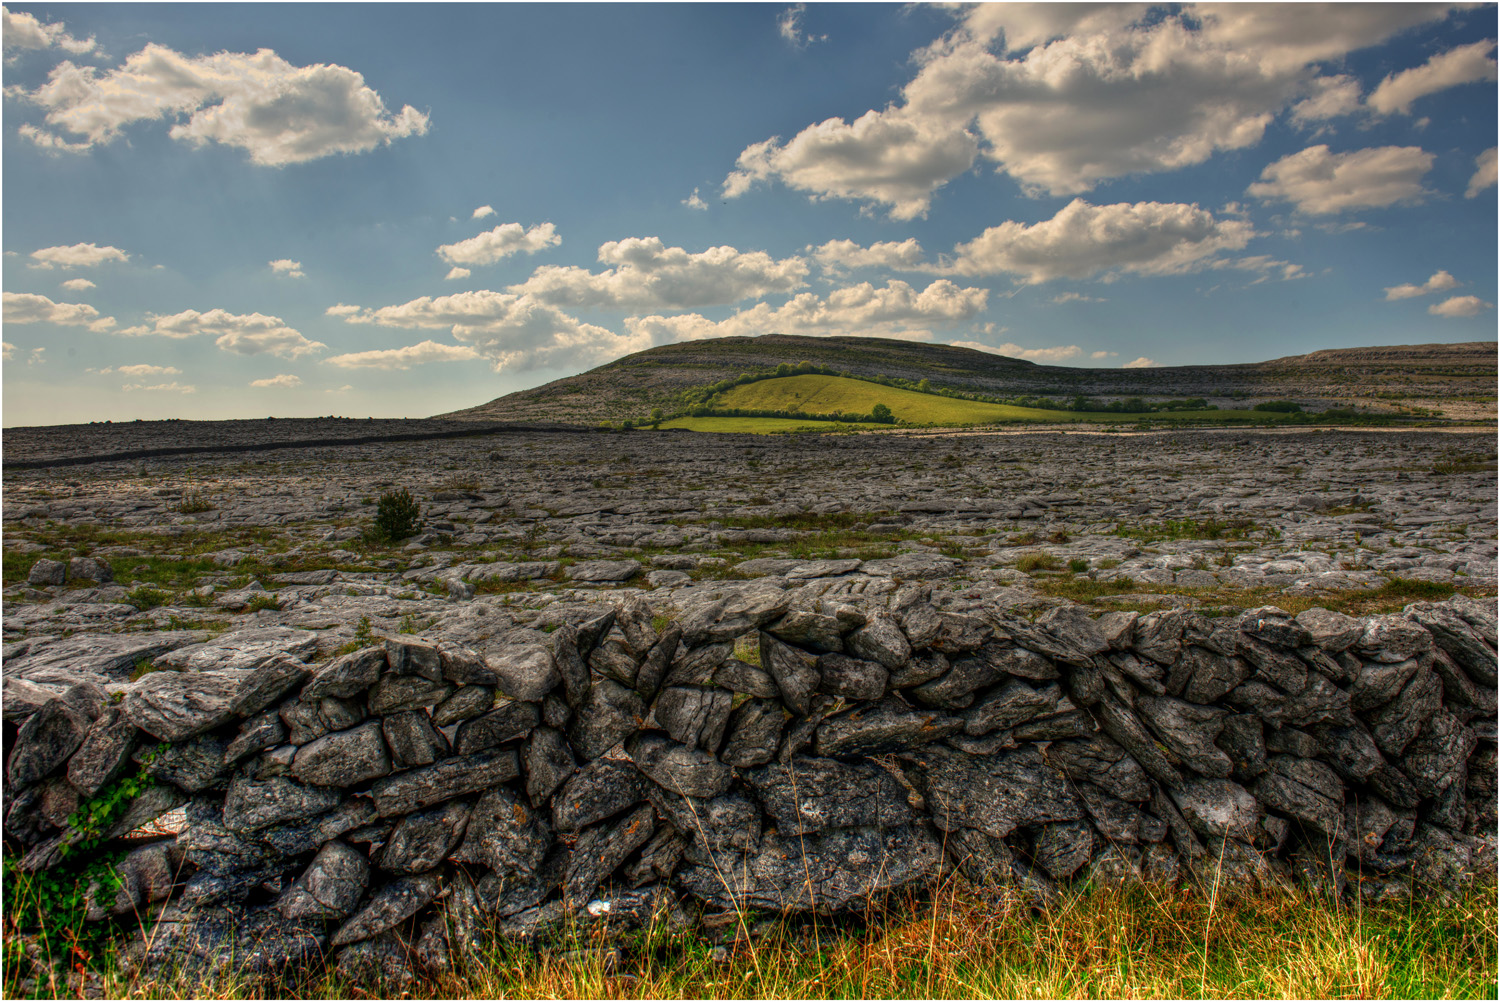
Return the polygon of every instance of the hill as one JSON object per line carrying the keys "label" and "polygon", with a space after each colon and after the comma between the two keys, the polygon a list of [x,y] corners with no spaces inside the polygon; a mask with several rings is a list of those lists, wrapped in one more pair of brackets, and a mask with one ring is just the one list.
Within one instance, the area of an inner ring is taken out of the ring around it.
{"label": "hill", "polygon": [[1068,398],[1080,394],[1109,399],[1138,395],[1150,398],[1202,397],[1221,407],[1246,407],[1258,400],[1292,399],[1317,409],[1358,403],[1378,409],[1437,408],[1458,419],[1487,419],[1495,415],[1496,344],[1484,342],[1332,349],[1251,364],[1099,369],[1045,365],[957,346],[849,336],[820,338],[773,334],[670,344],[633,354],[592,370],[438,417],[456,420],[550,422],[592,425],[604,420],[639,419],[656,407],[673,412],[685,391],[804,360],[858,376],[930,382],[934,386],[998,396],[1041,395]]}

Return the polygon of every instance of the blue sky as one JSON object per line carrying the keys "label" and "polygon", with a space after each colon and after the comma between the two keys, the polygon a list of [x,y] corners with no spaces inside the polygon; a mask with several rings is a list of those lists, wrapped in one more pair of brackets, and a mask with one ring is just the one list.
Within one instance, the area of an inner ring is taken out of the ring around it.
{"label": "blue sky", "polygon": [[1493,339],[1497,288],[1495,5],[790,5],[18,4],[4,10],[4,425],[163,417],[418,416],[469,406],[659,344],[744,333],[857,334],[957,343],[1054,364],[1107,366],[1257,361],[1326,347]]}

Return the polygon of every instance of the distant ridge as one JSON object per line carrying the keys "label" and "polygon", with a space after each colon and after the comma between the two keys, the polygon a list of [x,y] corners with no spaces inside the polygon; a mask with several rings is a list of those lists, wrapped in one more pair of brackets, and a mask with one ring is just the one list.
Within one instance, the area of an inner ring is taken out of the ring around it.
{"label": "distant ridge", "polygon": [[670,412],[682,391],[801,360],[860,376],[930,381],[935,386],[994,395],[1061,395],[1296,399],[1325,406],[1384,400],[1379,393],[1393,393],[1408,401],[1445,401],[1459,397],[1487,399],[1487,412],[1493,415],[1495,382],[1500,360],[1495,342],[1479,342],[1328,349],[1256,363],[1127,369],[1051,366],[958,346],[856,336],[814,337],[773,334],[756,337],[734,337],[664,345],[621,358],[592,370],[437,417],[454,420],[587,424],[646,416],[654,406]]}

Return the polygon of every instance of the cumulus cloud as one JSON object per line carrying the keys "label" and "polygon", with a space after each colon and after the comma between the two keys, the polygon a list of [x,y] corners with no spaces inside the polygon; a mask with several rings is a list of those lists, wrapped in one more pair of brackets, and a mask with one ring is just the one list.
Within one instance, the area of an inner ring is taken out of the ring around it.
{"label": "cumulus cloud", "polygon": [[68,326],[82,326],[97,331],[103,331],[115,326],[114,317],[101,316],[95,308],[86,304],[58,303],[43,295],[5,292],[3,296],[3,319],[5,323],[25,324],[34,323],[47,323]]}
{"label": "cumulus cloud", "polygon": [[706,211],[708,207],[707,203],[700,197],[699,188],[695,187],[689,197],[681,201],[682,205],[694,210]]}
{"label": "cumulus cloud", "polygon": [[1496,46],[1495,39],[1486,39],[1467,45],[1459,46],[1434,56],[1423,65],[1387,76],[1369,97],[1368,104],[1377,111],[1386,114],[1398,113],[1409,114],[1412,103],[1421,98],[1455,86],[1476,82],[1495,82],[1497,78],[1497,62],[1488,56]]}
{"label": "cumulus cloud", "polygon": [[1078,345],[1071,345],[1034,348],[1029,348],[1013,343],[1008,342],[993,349],[997,354],[1040,362],[1056,362],[1078,357],[1084,352]]}
{"label": "cumulus cloud", "polygon": [[402,137],[426,133],[429,117],[409,106],[391,115],[379,94],[365,84],[362,74],[337,64],[293,65],[268,48],[252,54],[222,52],[195,58],[152,43],[106,72],[65,62],[54,68],[46,84],[21,96],[45,109],[47,130],[23,128],[21,133],[45,148],[79,150],[109,143],[132,122],[172,119],[171,138],[197,145],[216,142],[245,150],[255,163],[277,167],[343,153],[363,153]]}
{"label": "cumulus cloud", "polygon": [[1438,270],[1422,285],[1408,283],[1385,288],[1385,300],[1390,301],[1417,297],[1456,288],[1459,284],[1453,276],[1445,270]]}
{"label": "cumulus cloud", "polygon": [[1357,80],[1353,76],[1340,75],[1319,78],[1312,83],[1310,96],[1292,106],[1291,119],[1296,125],[1307,126],[1352,113],[1360,108],[1362,90]]}
{"label": "cumulus cloud", "polygon": [[122,385],[121,390],[128,392],[138,391],[151,392],[172,392],[184,394],[194,394],[197,388],[193,385],[184,385],[172,380],[172,382],[149,385],[139,383],[127,384]]}
{"label": "cumulus cloud", "polygon": [[31,366],[45,364],[46,360],[44,356],[46,351],[46,347],[38,347],[31,350],[26,360],[26,365]]}
{"label": "cumulus cloud", "polygon": [[160,376],[181,375],[181,370],[172,366],[161,366],[150,364],[131,364],[114,367],[106,367],[97,371],[102,375],[114,373],[136,378],[142,378],[148,376]]}
{"label": "cumulus cloud", "polygon": [[81,278],[74,278],[59,283],[61,288],[71,291],[79,292],[96,287],[95,283],[89,280]]}
{"label": "cumulus cloud", "polygon": [[1096,303],[1109,301],[1106,298],[1090,296],[1070,291],[1058,295],[1052,298],[1051,302],[1055,304],[1065,304],[1071,302]]}
{"label": "cumulus cloud", "polygon": [[438,247],[436,253],[450,264],[478,266],[492,264],[516,253],[524,252],[530,255],[562,243],[552,223],[537,224],[528,229],[513,222],[500,225],[466,240]]}
{"label": "cumulus cloud", "polygon": [[[532,297],[483,289],[440,297],[424,297],[401,304],[371,310],[338,304],[326,312],[349,323],[416,329],[450,329],[455,338],[490,362],[496,371],[594,364],[652,346],[650,340],[622,335],[582,321]],[[357,352],[354,357],[371,356],[388,359],[385,354]]]}
{"label": "cumulus cloud", "polygon": [[1484,310],[1493,308],[1493,304],[1485,301],[1476,296],[1468,295],[1450,298],[1440,303],[1436,303],[1428,307],[1427,312],[1433,315],[1452,318],[1460,318],[1473,316]]}
{"label": "cumulus cloud", "polygon": [[886,206],[895,218],[909,219],[926,213],[934,191],[971,167],[981,153],[1030,193],[1079,194],[1110,178],[1198,165],[1218,151],[1253,147],[1278,113],[1295,104],[1300,122],[1351,111],[1358,87],[1342,75],[1326,83],[1315,68],[1420,23],[1448,16],[1442,5],[1265,4],[1196,4],[1148,18],[1146,4],[955,5],[961,24],[913,57],[919,69],[896,102],[848,121],[836,117],[806,127],[786,142],[777,136],[746,147],[723,185],[726,198],[741,196],[757,182],[774,180],[818,198],[847,198]]}
{"label": "cumulus cloud", "polygon": [[1476,171],[1469,181],[1465,194],[1465,198],[1473,198],[1486,189],[1497,184],[1497,149],[1492,147],[1476,156]]}
{"label": "cumulus cloud", "polygon": [[14,356],[17,349],[15,345],[9,342],[0,342],[0,359],[7,360],[11,360]]}
{"label": "cumulus cloud", "polygon": [[801,292],[777,308],[761,302],[717,322],[695,313],[672,316],[655,315],[629,318],[624,322],[631,334],[646,337],[648,345],[687,340],[778,333],[817,336],[852,334],[931,339],[931,326],[951,326],[971,319],[986,307],[988,289],[961,287],[943,278],[919,291],[904,281],[891,280],[882,288],[867,282],[834,290],[825,296]]}
{"label": "cumulus cloud", "polygon": [[728,304],[768,294],[790,292],[804,286],[809,267],[800,256],[777,260],[763,251],[741,252],[730,246],[714,247],[700,253],[691,253],[680,247],[667,247],[658,236],[607,242],[599,247],[598,260],[609,267],[599,273],[575,266],[545,266],[537,269],[526,282],[509,287],[508,292],[534,298],[537,302],[562,307],[681,308]]}
{"label": "cumulus cloud", "polygon": [[301,278],[306,277],[300,262],[287,259],[278,259],[268,262],[269,267],[275,274],[291,278]]}
{"label": "cumulus cloud", "polygon": [[485,204],[474,209],[471,218],[475,220],[482,219],[494,214],[496,210],[492,206]]}
{"label": "cumulus cloud", "polygon": [[1118,357],[1118,353],[1113,351],[1103,350],[1090,352],[1090,359],[1099,360],[1112,357]]}
{"label": "cumulus cloud", "polygon": [[174,315],[150,317],[147,324],[123,329],[120,334],[132,336],[157,335],[179,340],[210,335],[221,350],[248,356],[264,354],[287,358],[296,358],[326,348],[323,343],[309,340],[278,317],[260,314],[236,315],[221,309],[206,311],[187,310]]}
{"label": "cumulus cloud", "polygon": [[30,256],[33,260],[29,267],[42,270],[49,270],[55,267],[65,269],[96,266],[108,262],[127,262],[130,256],[127,252],[112,246],[101,247],[91,243],[81,243],[73,245],[43,248],[32,252]]}
{"label": "cumulus cloud", "polygon": [[97,45],[94,36],[81,40],[69,35],[62,23],[44,24],[33,15],[25,12],[12,12],[0,6],[0,38],[5,52],[46,49],[55,45],[75,54],[81,54],[93,51]]}
{"label": "cumulus cloud", "polygon": [[303,385],[300,377],[294,374],[279,374],[273,377],[253,380],[248,385],[257,388],[293,388]]}
{"label": "cumulus cloud", "polygon": [[1432,167],[1434,156],[1418,147],[1385,146],[1334,154],[1327,145],[1319,144],[1289,155],[1267,166],[1246,191],[1264,201],[1285,201],[1293,203],[1300,212],[1317,215],[1335,214],[1344,211],[1419,202],[1429,193],[1422,186],[1422,179]]}
{"label": "cumulus cloud", "polygon": [[324,360],[329,364],[345,368],[373,368],[391,370],[406,370],[418,365],[434,362],[471,360],[480,357],[474,349],[466,345],[446,345],[428,339],[417,344],[396,349],[383,349],[337,355]]}
{"label": "cumulus cloud", "polygon": [[922,265],[924,257],[923,251],[916,238],[908,238],[903,241],[876,242],[868,247],[864,247],[849,239],[829,241],[815,248],[809,245],[808,249],[824,271],[833,272],[865,268],[886,268],[912,270]]}
{"label": "cumulus cloud", "polygon": [[1122,367],[1127,369],[1159,367],[1159,363],[1147,357],[1142,356],[1123,364]]}
{"label": "cumulus cloud", "polygon": [[470,277],[472,273],[470,269],[454,266],[445,276],[445,280],[457,280]]}
{"label": "cumulus cloud", "polygon": [[1253,286],[1276,278],[1285,281],[1310,277],[1301,264],[1276,259],[1266,255],[1254,255],[1241,258],[1223,259],[1212,262],[1209,266],[1217,270],[1228,268],[1256,273],[1258,277],[1249,284]]}
{"label": "cumulus cloud", "polygon": [[1174,274],[1195,270],[1221,252],[1241,249],[1256,234],[1250,222],[1239,219],[1220,219],[1195,204],[1144,202],[1097,206],[1077,198],[1051,218],[1031,225],[1012,221],[985,230],[977,239],[957,245],[953,255],[938,266],[942,271],[969,276],[1012,274],[1027,284],[1038,284],[1057,278],[1084,278],[1103,273],[1108,279],[1122,273],[1151,275]]}
{"label": "cumulus cloud", "polygon": [[813,41],[827,41],[827,35],[810,35],[802,29],[801,20],[806,10],[806,4],[798,3],[786,9],[777,19],[778,31],[782,38],[796,48],[804,48]]}

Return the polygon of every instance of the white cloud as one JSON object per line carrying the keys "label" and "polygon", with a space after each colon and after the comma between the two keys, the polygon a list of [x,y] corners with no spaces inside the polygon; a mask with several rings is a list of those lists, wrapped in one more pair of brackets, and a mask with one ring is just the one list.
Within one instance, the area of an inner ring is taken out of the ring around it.
{"label": "white cloud", "polygon": [[114,367],[106,367],[96,370],[91,369],[87,371],[103,375],[114,373],[137,378],[156,375],[180,375],[182,371],[172,366],[161,366],[150,364],[131,364]]}
{"label": "white cloud", "polygon": [[0,6],[0,36],[5,52],[45,49],[55,45],[75,54],[82,54],[95,50],[96,42],[93,37],[81,40],[69,35],[62,23],[43,24],[34,15],[24,12],[12,12]]}
{"label": "white cloud", "polygon": [[1159,363],[1147,357],[1142,356],[1123,364],[1122,367],[1127,369],[1159,367]]}
{"label": "white cloud", "polygon": [[513,222],[496,226],[491,230],[462,241],[438,247],[436,253],[450,264],[475,266],[492,264],[506,257],[523,251],[529,255],[562,243],[551,222],[539,224],[527,229]]}
{"label": "white cloud", "polygon": [[136,391],[155,392],[174,392],[184,394],[194,394],[197,388],[193,385],[182,385],[175,381],[171,382],[149,385],[139,383],[122,385],[121,390],[128,392]]}
{"label": "white cloud", "polygon": [[291,278],[301,278],[306,277],[300,262],[287,259],[278,259],[268,262],[268,264],[273,273]]}
{"label": "white cloud", "polygon": [[864,268],[886,268],[910,270],[917,268],[923,263],[923,250],[915,237],[899,242],[891,241],[874,243],[868,247],[864,247],[849,239],[829,241],[815,248],[808,248],[825,272],[834,272]]}
{"label": "white cloud", "polygon": [[1362,88],[1353,76],[1340,75],[1317,78],[1311,85],[1312,95],[1292,106],[1291,117],[1294,124],[1304,126],[1349,114],[1359,110]]}
{"label": "white cloud", "polygon": [[124,329],[118,333],[131,336],[158,335],[175,339],[212,336],[221,350],[243,355],[269,354],[278,357],[295,358],[326,348],[323,343],[309,340],[278,317],[260,314],[236,315],[221,309],[206,311],[187,310],[173,315],[151,317],[148,323]]}
{"label": "white cloud", "polygon": [[[23,96],[47,110],[46,122],[52,131],[22,128],[22,133],[46,148],[86,148],[111,142],[125,126],[141,121],[172,119],[171,137],[196,145],[217,142],[246,150],[254,163],[277,166],[308,161],[336,154],[366,152],[399,138],[426,133],[429,117],[408,105],[394,116],[358,72],[335,64],[296,67],[267,48],[253,54],[221,52],[193,58],[161,45],[150,44],[107,73],[65,62],[54,68],[47,83]],[[61,133],[84,138],[70,143]]]}
{"label": "white cloud", "polygon": [[494,214],[496,210],[492,206],[485,204],[474,209],[471,218],[475,220],[482,219]]}
{"label": "white cloud", "polygon": [[763,251],[741,252],[730,246],[714,247],[700,253],[691,253],[680,247],[667,247],[657,236],[608,242],[599,246],[598,261],[611,266],[598,274],[576,266],[542,266],[525,282],[508,288],[509,293],[533,297],[537,302],[562,307],[678,308],[726,304],[769,294],[790,292],[804,286],[809,267],[800,256],[777,260]]}
{"label": "white cloud", "polygon": [[1051,302],[1055,304],[1065,304],[1071,302],[1096,303],[1109,301],[1105,298],[1089,296],[1070,291],[1058,295],[1052,298]]}
{"label": "white cloud", "polygon": [[1459,46],[1432,57],[1423,65],[1386,77],[1369,97],[1368,104],[1377,111],[1386,114],[1398,113],[1409,114],[1413,101],[1455,86],[1476,82],[1495,82],[1497,78],[1497,63],[1489,54],[1497,45],[1494,39],[1485,39],[1468,45]]}
{"label": "white cloud", "polygon": [[1331,153],[1327,145],[1319,144],[1289,155],[1267,166],[1260,175],[1261,180],[1250,185],[1246,191],[1264,201],[1289,201],[1301,212],[1320,215],[1332,214],[1349,210],[1419,202],[1428,194],[1420,182],[1433,164],[1434,156],[1418,147],[1377,147],[1337,154]]}
{"label": "white cloud", "polygon": [[936,280],[919,292],[906,282],[891,279],[883,288],[864,283],[834,290],[825,296],[801,292],[777,308],[761,302],[717,322],[695,313],[672,316],[629,317],[624,323],[632,335],[647,337],[647,346],[675,341],[775,333],[817,336],[848,334],[931,339],[931,326],[950,326],[971,319],[987,306],[988,289],[959,287],[947,279]]}
{"label": "white cloud", "polygon": [[1422,285],[1407,283],[1385,288],[1385,300],[1390,301],[1411,298],[1448,290],[1460,285],[1453,276],[1445,270],[1438,270]]}
{"label": "white cloud", "polygon": [[1212,262],[1209,266],[1217,270],[1231,268],[1255,273],[1259,276],[1250,285],[1256,285],[1268,281],[1274,277],[1284,281],[1310,277],[1301,264],[1279,260],[1266,255],[1254,255],[1242,258],[1224,259]]}
{"label": "white cloud", "polygon": [[807,9],[805,3],[797,3],[784,10],[777,20],[778,31],[782,38],[796,48],[805,48],[810,42],[827,40],[827,35],[811,35],[804,32],[801,26],[801,19]]}
{"label": "white cloud", "polygon": [[1096,360],[1114,357],[1118,357],[1118,353],[1113,351],[1103,350],[1090,352],[1090,358]]}
{"label": "white cloud", "polygon": [[1496,147],[1491,147],[1478,155],[1475,160],[1476,166],[1476,171],[1469,181],[1465,194],[1465,198],[1475,198],[1480,192],[1497,184],[1497,152]]}
{"label": "white cloud", "polygon": [[46,360],[44,356],[46,349],[45,347],[39,347],[31,349],[26,361],[28,366],[45,364]]}
{"label": "white cloud", "polygon": [[938,270],[968,276],[1016,274],[1027,284],[1039,284],[1059,277],[1084,278],[1103,273],[1109,278],[1121,273],[1156,275],[1181,273],[1198,269],[1220,252],[1241,249],[1256,234],[1249,221],[1218,218],[1194,204],[1146,202],[1096,206],[1077,198],[1051,218],[1031,225],[1011,221],[989,228],[972,241],[957,245],[952,259],[945,258]]}
{"label": "white cloud", "polygon": [[352,384],[346,384],[340,387],[325,389],[324,393],[342,393],[350,391],[353,389]]}
{"label": "white cloud", "polygon": [[1476,296],[1467,295],[1450,298],[1440,303],[1436,303],[1428,307],[1427,312],[1433,315],[1454,318],[1471,317],[1484,310],[1493,308],[1493,304],[1485,301]]}
{"label": "white cloud", "polygon": [[700,196],[698,187],[695,187],[689,197],[681,201],[681,204],[691,209],[705,211],[708,209],[708,205]]}
{"label": "white cloud", "polygon": [[776,180],[818,198],[845,198],[887,206],[897,219],[925,214],[934,191],[971,167],[981,152],[1030,193],[1079,194],[1110,178],[1198,165],[1217,152],[1255,146],[1276,116],[1295,103],[1304,121],[1349,109],[1351,80],[1342,76],[1323,84],[1315,65],[1371,45],[1415,24],[1445,18],[1450,8],[1439,5],[1345,4],[1192,4],[1150,19],[1145,5],[1056,4],[953,5],[962,21],[953,31],[913,55],[918,71],[896,102],[848,121],[836,117],[807,127],[787,141],[776,137],[745,147],[724,184],[725,197],[741,196],[758,181]]}
{"label": "white cloud", "polygon": [[445,280],[457,280],[470,277],[472,273],[470,269],[455,266],[451,268],[445,276]]}
{"label": "white cloud", "polygon": [[396,349],[372,350],[335,356],[325,359],[326,363],[346,368],[374,368],[390,370],[407,370],[414,366],[434,362],[471,360],[481,357],[474,349],[466,345],[445,345],[428,339],[418,344]]}
{"label": "white cloud", "polygon": [[9,342],[0,342],[0,359],[7,360],[12,360],[17,349],[15,345]]}
{"label": "white cloud", "polygon": [[34,262],[28,266],[35,269],[49,270],[55,267],[66,269],[77,267],[89,267],[112,261],[125,262],[129,260],[130,255],[117,247],[109,246],[101,247],[91,243],[80,243],[69,246],[59,246],[44,248],[34,251],[30,255]]}
{"label": "white cloud", "polygon": [[253,380],[248,385],[257,388],[293,388],[303,385],[300,377],[294,374],[279,374],[273,377]]}
{"label": "white cloud", "polygon": [[5,323],[25,324],[32,323],[46,323],[70,326],[84,326],[96,331],[103,331],[115,325],[114,317],[101,316],[95,308],[86,304],[57,303],[43,295],[5,292],[3,296],[3,319]]}
{"label": "white cloud", "polygon": [[[455,337],[491,363],[496,371],[589,365],[652,346],[649,340],[633,336],[623,337],[601,327],[585,323],[529,296],[480,290],[439,297],[423,297],[406,303],[370,310],[340,304],[326,311],[351,323],[414,329],[450,329]],[[336,364],[349,365],[348,359],[376,358],[387,362],[409,348],[388,351],[357,353]],[[427,342],[438,350],[446,347]]]}
{"label": "white cloud", "polygon": [[74,278],[59,283],[61,288],[71,291],[80,292],[96,287],[95,283],[89,280],[81,278]]}

